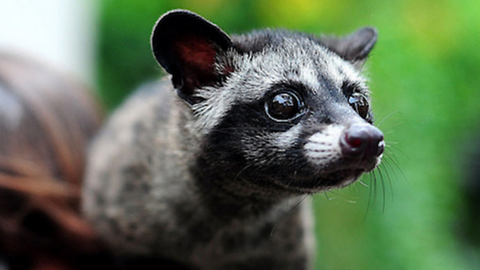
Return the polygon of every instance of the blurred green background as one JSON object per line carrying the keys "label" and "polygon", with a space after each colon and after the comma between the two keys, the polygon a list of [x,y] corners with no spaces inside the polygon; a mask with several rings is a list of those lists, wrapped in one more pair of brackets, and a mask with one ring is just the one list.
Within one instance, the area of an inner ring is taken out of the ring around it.
{"label": "blurred green background", "polygon": [[343,190],[314,195],[318,244],[316,269],[436,269],[480,269],[480,227],[479,178],[474,172],[478,164],[475,153],[480,132],[480,49],[480,0],[404,0],[400,1],[352,0],[319,1],[309,0],[116,0],[103,0],[101,6],[98,78],[99,89],[107,107],[114,108],[140,83],[160,77],[161,72],[150,53],[149,38],[152,27],[159,16],[170,9],[185,8],[198,13],[222,27],[228,33],[242,33],[256,28],[279,27],[313,33],[346,34],[361,26],[370,25],[379,29],[379,40],[366,66],[366,71],[373,94],[376,122],[385,133],[388,146],[383,164],[376,174],[376,181],[368,176],[362,180],[368,187],[358,183]]}

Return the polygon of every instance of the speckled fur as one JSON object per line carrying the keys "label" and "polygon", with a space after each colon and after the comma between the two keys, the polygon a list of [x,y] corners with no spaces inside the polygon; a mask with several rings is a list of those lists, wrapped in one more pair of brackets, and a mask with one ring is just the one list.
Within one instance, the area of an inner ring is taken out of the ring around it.
{"label": "speckled fur", "polygon": [[[314,242],[311,207],[307,194],[340,187],[355,180],[361,173],[350,176],[325,173],[333,167],[348,163],[340,155],[338,148],[338,130],[329,135],[330,126],[344,127],[354,122],[365,122],[348,104],[342,91],[345,82],[354,83],[358,90],[368,96],[365,80],[351,62],[346,61],[311,36],[284,31],[268,30],[242,36],[232,36],[233,48],[218,54],[215,66],[218,73],[227,65],[233,70],[222,82],[195,89],[195,96],[201,98],[201,102],[189,104],[177,96],[167,77],[160,82],[145,86],[125,102],[113,115],[92,146],[84,193],[84,212],[104,239],[122,256],[157,256],[179,262],[193,269],[285,269],[310,269],[313,261]],[[296,122],[277,127],[262,124],[269,120],[261,113],[264,96],[280,84],[300,86],[309,104],[309,113]],[[333,158],[313,153],[322,150],[315,138],[331,139]],[[372,162],[371,168],[362,168],[362,172],[373,168],[380,160]]]}

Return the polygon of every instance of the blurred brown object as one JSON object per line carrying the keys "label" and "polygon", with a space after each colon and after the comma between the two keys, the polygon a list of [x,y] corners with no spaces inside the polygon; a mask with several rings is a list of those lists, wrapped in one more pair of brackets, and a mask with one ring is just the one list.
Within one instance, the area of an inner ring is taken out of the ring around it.
{"label": "blurred brown object", "polygon": [[90,92],[79,83],[35,61],[0,52],[0,256],[6,259],[10,269],[78,269],[78,261],[86,255],[99,252],[100,246],[90,226],[80,217],[80,192],[88,143],[99,127],[102,121],[102,112]]}

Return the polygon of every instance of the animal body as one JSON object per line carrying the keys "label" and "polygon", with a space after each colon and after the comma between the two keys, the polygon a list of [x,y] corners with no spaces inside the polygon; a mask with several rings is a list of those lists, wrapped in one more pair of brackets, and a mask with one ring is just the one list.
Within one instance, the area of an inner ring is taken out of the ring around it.
{"label": "animal body", "polygon": [[360,73],[361,66],[376,42],[377,32],[371,28],[363,28],[346,37],[320,37],[282,30],[262,30],[243,35],[228,35],[212,23],[189,11],[175,10],[162,16],[154,28],[151,41],[154,55],[162,67],[171,75],[160,82],[143,88],[127,100],[112,116],[92,145],[84,190],[84,212],[97,231],[119,256],[127,258],[143,257],[167,259],[192,269],[307,269],[311,267],[314,242],[312,231],[312,215],[306,195],[347,186],[379,164],[384,148],[383,135],[373,124],[366,80]]}

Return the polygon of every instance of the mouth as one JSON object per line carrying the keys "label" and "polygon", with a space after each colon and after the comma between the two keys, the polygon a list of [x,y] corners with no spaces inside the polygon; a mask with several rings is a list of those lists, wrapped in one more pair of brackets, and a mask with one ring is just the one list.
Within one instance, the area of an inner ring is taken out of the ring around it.
{"label": "mouth", "polygon": [[380,162],[381,158],[371,158],[373,159],[364,160],[360,162],[354,161],[344,160],[338,164],[331,166],[331,169],[323,170],[318,178],[321,182],[318,182],[320,190],[325,190],[345,187],[353,183],[365,173],[367,173],[375,169]]}
{"label": "mouth", "polygon": [[341,169],[343,170],[336,171],[324,176],[319,179],[319,190],[327,190],[346,187],[356,181],[362,174],[366,172],[365,170],[361,169]]}
{"label": "mouth", "polygon": [[376,159],[374,160],[364,161],[360,163],[356,162],[349,162],[344,160],[336,164],[331,164],[328,168],[318,169],[312,173],[287,184],[283,183],[284,187],[304,194],[307,193],[315,193],[335,189],[343,188],[353,183],[361,177],[365,173],[367,173],[375,169],[380,161],[380,159]]}

